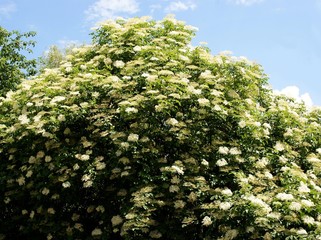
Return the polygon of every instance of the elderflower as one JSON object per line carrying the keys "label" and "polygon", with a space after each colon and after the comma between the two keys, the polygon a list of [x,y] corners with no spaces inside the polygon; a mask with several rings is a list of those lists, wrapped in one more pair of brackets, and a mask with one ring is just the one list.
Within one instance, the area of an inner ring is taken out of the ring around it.
{"label": "elderflower", "polygon": [[275,150],[279,151],[283,151],[285,149],[284,146],[281,142],[277,142],[275,146],[274,145]]}
{"label": "elderflower", "polygon": [[33,172],[34,171],[29,170],[26,174],[26,177],[29,178],[32,176]]}
{"label": "elderflower", "polygon": [[101,170],[105,169],[106,165],[105,163],[99,162],[98,164],[97,162],[96,168],[97,170]]}
{"label": "elderflower", "polygon": [[56,96],[50,101],[50,105],[54,105],[58,102],[64,101],[66,98],[63,96]]}
{"label": "elderflower", "polygon": [[261,125],[261,123],[259,122],[254,122],[253,125],[257,127],[260,127]]}
{"label": "elderflower", "polygon": [[298,189],[299,192],[302,193],[306,193],[310,192],[310,190],[306,184],[304,184],[301,180],[300,185]]}
{"label": "elderflower", "polygon": [[295,199],[294,198],[292,194],[283,193],[279,193],[276,195],[276,199],[277,198],[283,201],[291,200]]}
{"label": "elderflower", "polygon": [[149,236],[152,238],[157,239],[162,237],[162,235],[158,230],[154,230],[150,232]]}
{"label": "elderflower", "polygon": [[228,188],[225,189],[220,192],[224,195],[228,196],[232,196],[233,194],[233,192]]}
{"label": "elderflower", "polygon": [[42,188],[44,189],[40,192],[44,195],[48,195],[50,191],[48,188]]}
{"label": "elderflower", "polygon": [[182,175],[184,174],[184,171],[179,167],[175,165],[173,165],[172,168],[173,169],[179,174]]}
{"label": "elderflower", "polygon": [[188,201],[193,202],[195,202],[197,199],[197,195],[193,192],[191,192],[188,197]]}
{"label": "elderflower", "polygon": [[45,154],[43,151],[39,151],[36,156],[36,158],[39,158],[37,159],[42,158],[46,155]]}
{"label": "elderflower", "polygon": [[231,204],[230,202],[222,202],[219,204],[219,208],[225,211],[226,210],[230,209],[232,205]]}
{"label": "elderflower", "polygon": [[66,119],[64,115],[60,114],[57,119],[62,122],[62,121],[66,121]]}
{"label": "elderflower", "polygon": [[90,156],[86,154],[76,154],[75,157],[80,160],[82,161],[86,161],[90,159]]}
{"label": "elderflower", "polygon": [[314,224],[315,222],[314,218],[306,215],[302,217],[302,221],[307,224]]}
{"label": "elderflower", "polygon": [[96,211],[99,212],[104,213],[105,211],[105,210],[104,206],[100,205],[96,207]]}
{"label": "elderflower", "polygon": [[84,182],[83,186],[84,188],[88,188],[92,186],[93,182],[89,180],[89,181]]}
{"label": "elderflower", "polygon": [[308,234],[306,230],[302,228],[298,230],[297,229],[297,234],[300,235],[307,235]]}
{"label": "elderflower", "polygon": [[138,111],[136,108],[132,107],[127,107],[125,110],[126,113],[137,113]]}
{"label": "elderflower", "polygon": [[197,100],[199,101],[198,102],[200,106],[207,106],[211,103],[210,102],[208,99],[204,98],[201,98]]}
{"label": "elderflower", "polygon": [[62,183],[62,186],[65,188],[69,188],[71,185],[69,181]]}
{"label": "elderflower", "polygon": [[55,210],[52,208],[48,208],[47,212],[50,214],[55,214]]}
{"label": "elderflower", "polygon": [[126,65],[125,64],[123,61],[119,60],[116,61],[112,64],[117,68],[122,68]]}
{"label": "elderflower", "polygon": [[136,52],[142,51],[141,50],[142,48],[140,46],[136,46],[132,49]]}
{"label": "elderflower", "polygon": [[305,207],[310,207],[314,206],[314,203],[309,200],[304,199],[302,200],[301,201],[302,205],[307,206]]}
{"label": "elderflower", "polygon": [[212,221],[210,217],[209,216],[205,216],[202,221],[202,223],[204,226],[208,226],[212,224]]}
{"label": "elderflower", "polygon": [[190,93],[197,95],[199,95],[203,92],[202,91],[201,89],[196,89],[192,86],[188,86],[187,89]]}
{"label": "elderflower", "polygon": [[178,200],[174,202],[174,207],[177,209],[185,208],[183,207],[187,204],[185,202],[181,200]]}
{"label": "elderflower", "polygon": [[238,123],[238,124],[240,128],[242,128],[246,127],[246,122],[243,120]]}
{"label": "elderflower", "polygon": [[169,188],[169,192],[174,193],[174,192],[178,192],[180,188],[176,185],[171,185]]}
{"label": "elderflower", "polygon": [[171,178],[171,183],[174,184],[179,184],[180,183],[180,179],[176,176],[173,176],[172,180]]}
{"label": "elderflower", "polygon": [[232,147],[229,151],[230,154],[233,155],[240,155],[241,153],[241,152],[238,148],[234,147]]}
{"label": "elderflower", "polygon": [[224,147],[220,146],[218,152],[221,154],[225,155],[229,153],[229,149],[226,147]]}
{"label": "elderflower", "polygon": [[251,196],[247,196],[243,198],[249,200],[252,204],[261,208],[261,209],[264,213],[265,214],[270,213],[272,210],[272,208],[266,203],[261,199],[257,197],[253,196],[255,195],[249,195]]}
{"label": "elderflower", "polygon": [[19,120],[21,124],[28,124],[30,121],[28,117],[26,116],[28,115],[23,114],[19,116],[18,119]]}
{"label": "elderflower", "polygon": [[94,236],[98,236],[102,235],[102,230],[100,228],[96,228],[92,231],[91,235]]}
{"label": "elderflower", "polygon": [[204,159],[202,159],[201,164],[204,166],[208,167],[209,166],[209,162]]}
{"label": "elderflower", "polygon": [[87,174],[86,174],[82,176],[81,180],[83,181],[87,181],[91,179],[89,175]]}
{"label": "elderflower", "polygon": [[22,176],[16,180],[20,187],[21,186],[25,184],[25,178]]}
{"label": "elderflower", "polygon": [[128,137],[127,141],[130,142],[137,142],[139,140],[139,136],[140,135],[136,134],[131,133]]}
{"label": "elderflower", "polygon": [[179,58],[183,61],[188,62],[191,60],[189,58],[183,55],[180,55]]}
{"label": "elderflower", "polygon": [[219,105],[215,105],[213,109],[216,111],[221,111],[222,110],[220,106]]}
{"label": "elderflower", "polygon": [[268,216],[266,217],[270,218],[277,219],[277,220],[281,218],[281,214],[278,212],[272,212],[266,215]]}
{"label": "elderflower", "polygon": [[115,216],[113,216],[111,220],[113,226],[116,226],[122,223],[123,222],[123,218],[122,220],[121,216],[117,215]]}
{"label": "elderflower", "polygon": [[216,164],[217,166],[222,167],[228,165],[227,161],[225,159],[221,159],[217,161]]}
{"label": "elderflower", "polygon": [[296,202],[291,202],[290,206],[289,204],[289,209],[294,211],[298,211],[297,212],[301,210],[302,205],[300,203]]}
{"label": "elderflower", "polygon": [[128,142],[123,142],[120,144],[122,148],[127,149],[131,146],[130,145]]}
{"label": "elderflower", "polygon": [[165,123],[169,125],[170,125],[174,126],[178,124],[178,121],[174,118],[170,118],[168,119],[167,119]]}
{"label": "elderflower", "polygon": [[73,165],[73,169],[76,171],[77,170],[81,167],[76,163],[77,164]]}
{"label": "elderflower", "polygon": [[264,157],[260,159],[255,163],[255,164],[257,168],[265,168],[268,163],[268,159]]}
{"label": "elderflower", "polygon": [[237,229],[232,229],[228,230],[225,234],[224,239],[229,240],[231,240],[237,237],[239,232],[238,231]]}

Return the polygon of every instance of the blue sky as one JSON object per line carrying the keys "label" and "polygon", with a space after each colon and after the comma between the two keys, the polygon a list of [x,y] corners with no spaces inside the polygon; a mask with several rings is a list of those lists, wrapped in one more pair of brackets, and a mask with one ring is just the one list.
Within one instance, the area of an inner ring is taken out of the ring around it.
{"label": "blue sky", "polygon": [[53,44],[61,46],[71,43],[90,43],[90,30],[98,21],[119,16],[128,17],[151,15],[154,19],[161,19],[169,13],[175,14],[177,18],[199,29],[196,37],[193,41],[193,45],[206,41],[213,54],[226,50],[231,50],[235,56],[244,56],[261,64],[270,78],[270,83],[273,88],[295,97],[305,99],[308,103],[311,97],[313,104],[321,106],[321,43],[321,0],[167,0],[27,0],[0,0],[0,26],[10,30],[28,31],[33,30],[37,32],[36,39],[37,43],[33,56],[38,57]]}

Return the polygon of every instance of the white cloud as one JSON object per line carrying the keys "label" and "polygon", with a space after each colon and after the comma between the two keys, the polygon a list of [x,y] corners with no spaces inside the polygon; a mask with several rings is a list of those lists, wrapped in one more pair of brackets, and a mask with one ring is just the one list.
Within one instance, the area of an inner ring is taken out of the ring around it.
{"label": "white cloud", "polygon": [[36,25],[32,24],[28,24],[27,26],[29,31],[37,31],[37,29],[38,29]]}
{"label": "white cloud", "polygon": [[151,13],[152,14],[156,11],[160,10],[161,8],[162,10],[162,5],[160,4],[153,4],[149,6]]}
{"label": "white cloud", "polygon": [[309,94],[310,93],[305,93],[301,95],[300,96],[300,91],[298,87],[296,86],[288,86],[281,90],[282,91],[276,90],[274,91],[276,94],[285,95],[289,97],[293,98],[300,102],[303,102],[307,105],[305,106],[311,107],[313,106],[313,102]]}
{"label": "white cloud", "polygon": [[10,2],[11,3],[1,4],[0,7],[0,18],[1,16],[5,16],[7,17],[12,13],[16,11],[16,5],[14,3]]}
{"label": "white cloud", "polygon": [[265,1],[263,0],[229,0],[229,1],[234,3],[238,5],[250,6],[251,5],[259,3]]}
{"label": "white cloud", "polygon": [[181,11],[192,10],[196,8],[196,4],[191,1],[183,2],[185,1],[173,1],[175,2],[171,2],[166,8],[165,11],[168,12],[176,12]]}
{"label": "white cloud", "polygon": [[121,15],[128,14],[133,14],[139,11],[139,6],[137,1],[135,0],[98,0],[88,8],[85,12],[86,15],[88,20],[99,20],[110,19],[115,18]]}

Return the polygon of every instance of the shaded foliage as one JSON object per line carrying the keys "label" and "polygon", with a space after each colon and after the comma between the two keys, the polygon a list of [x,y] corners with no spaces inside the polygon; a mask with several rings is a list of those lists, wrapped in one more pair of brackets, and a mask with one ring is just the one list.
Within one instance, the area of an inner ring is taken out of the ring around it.
{"label": "shaded foliage", "polygon": [[35,36],[35,32],[21,33],[17,31],[12,31],[10,32],[0,26],[0,95],[3,95],[10,90],[14,90],[23,78],[34,75],[36,72],[36,60],[27,58],[24,52],[28,53],[32,53],[32,49],[35,45],[35,41],[29,39]]}

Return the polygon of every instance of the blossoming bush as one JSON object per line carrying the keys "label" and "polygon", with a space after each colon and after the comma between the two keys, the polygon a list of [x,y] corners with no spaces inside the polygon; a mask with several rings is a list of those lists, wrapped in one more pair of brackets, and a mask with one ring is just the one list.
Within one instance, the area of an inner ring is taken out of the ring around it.
{"label": "blossoming bush", "polygon": [[10,92],[0,100],[0,187],[0,239],[227,239],[321,239],[321,181],[321,110],[311,110],[291,99],[275,95],[266,87],[267,78],[260,66],[242,57],[238,58],[225,54],[212,56],[204,46],[191,47],[190,42],[195,29],[169,17],[161,21],[138,18],[104,22],[93,34],[93,45],[77,48],[58,69],[51,69],[32,80],[23,82],[16,92]]}

